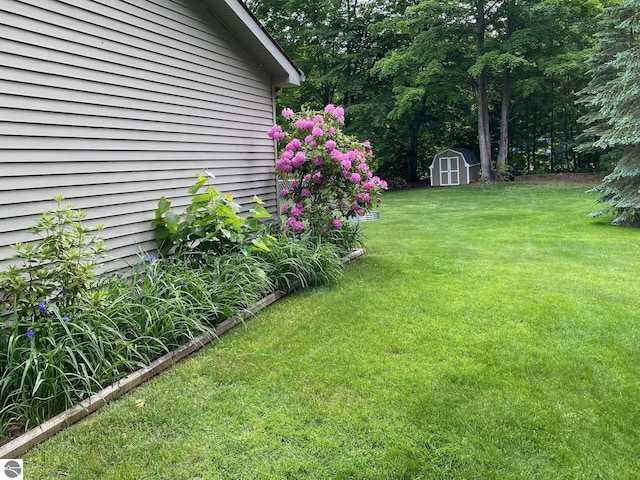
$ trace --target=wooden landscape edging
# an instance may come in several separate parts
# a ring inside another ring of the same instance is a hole
[[[171,352],[164,355],[145,367],[141,368],[76,405],[39,425],[0,447],[0,459],[14,459],[19,458],[30,449],[92,413],[109,402],[119,397],[170,367],[185,357],[198,350],[263,309],[285,296],[284,292],[275,292],[265,297],[240,315],[225,320],[216,326],[215,333],[204,334]],[[346,264],[364,254],[364,249],[357,249],[342,259],[342,263]]]

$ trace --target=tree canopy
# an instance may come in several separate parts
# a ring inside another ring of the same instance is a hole
[[[346,132],[372,140],[377,160],[372,166],[381,175],[409,180],[424,179],[433,156],[439,151],[453,146],[470,148],[481,157],[484,180],[491,181],[515,169],[521,173],[598,168],[601,157],[596,151],[575,150],[583,127],[577,120],[592,106],[587,103],[576,104],[576,93],[587,85],[587,57],[594,44],[594,35],[601,26],[595,20],[605,5],[599,0],[344,0],[323,0],[311,3],[300,0],[246,0],[253,11],[306,74],[307,80],[299,89],[284,92],[278,100],[281,107],[318,109],[331,102],[346,107]]]
[[[623,153],[615,168],[593,192],[601,194],[599,201],[607,206],[593,215],[614,214],[613,224],[640,224],[640,0],[624,0],[618,5],[607,8],[602,15],[597,47],[590,57],[592,79],[582,93],[581,102],[592,110],[580,120],[588,125],[585,134],[587,141],[583,148],[617,149]]]

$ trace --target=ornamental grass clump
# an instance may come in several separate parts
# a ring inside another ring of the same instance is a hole
[[[105,277],[93,287],[100,292],[100,304],[91,307],[79,304],[68,306],[63,314],[52,306],[53,302],[45,303],[49,310],[38,311],[39,318],[35,321],[29,317],[22,318],[14,312],[0,328],[6,341],[0,345],[0,358],[6,361],[0,373],[0,432],[12,425],[33,426],[66,409],[159,357],[203,334],[215,335],[215,326],[223,320],[241,314],[274,288],[261,262],[238,253],[218,256],[209,255],[191,264],[181,259],[146,257],[128,275]]]
[[[364,215],[378,204],[380,193],[387,188],[386,182],[373,174],[368,166],[373,154],[369,141],[360,142],[343,133],[344,109],[328,104],[323,111],[304,111],[296,113],[286,107],[282,112],[288,132],[278,125],[273,126],[268,133],[270,137],[277,141],[281,149],[276,165],[276,175],[285,186],[280,193],[284,202],[281,208],[284,230],[296,233],[311,229],[320,232],[343,228],[345,221]]]
[[[192,264],[176,257],[158,258],[152,255],[141,258],[141,264],[133,270],[131,276],[111,279],[105,297],[106,305],[100,315],[116,323],[129,337],[139,339],[138,353],[152,359],[183,345],[203,333],[215,334],[215,326],[224,319],[239,314],[252,305],[269,290],[271,284],[262,268],[255,262],[248,262],[242,254],[215,256],[205,256]]]
[[[260,260],[262,267],[273,281],[275,289],[287,293],[300,288],[331,283],[341,278],[343,271],[341,260],[343,253],[335,244],[325,241],[309,232],[300,232],[294,239],[289,232],[273,232],[272,239],[268,250],[261,250],[254,252],[253,257]],[[353,229],[357,228],[354,224]]]

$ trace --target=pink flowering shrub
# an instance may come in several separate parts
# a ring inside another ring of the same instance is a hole
[[[387,188],[386,182],[373,175],[368,165],[373,153],[369,141],[361,142],[341,132],[344,121],[344,109],[329,104],[323,111],[306,111],[295,113],[287,107],[281,112],[287,123],[285,132],[280,126],[273,126],[268,133],[281,146],[279,157],[276,163],[276,176],[288,185],[279,192],[284,202],[280,213],[284,216],[284,231],[300,232],[308,228],[323,231],[329,229],[341,229],[345,220],[364,214],[378,205],[380,193]]]

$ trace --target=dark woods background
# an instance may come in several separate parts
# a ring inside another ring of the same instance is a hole
[[[425,179],[434,154],[452,146],[470,148],[481,158],[485,180],[518,174],[572,171],[610,170],[617,159],[615,153],[592,149],[576,150],[585,126],[577,121],[586,113],[586,107],[575,100],[590,80],[589,54],[596,44],[599,28],[598,15],[611,3],[593,0],[469,0],[465,1],[407,0],[247,0],[247,4],[308,77],[300,88],[285,91],[278,99],[279,106],[320,108],[329,103],[346,107],[348,133],[370,139],[375,149],[377,173],[398,182]]]

